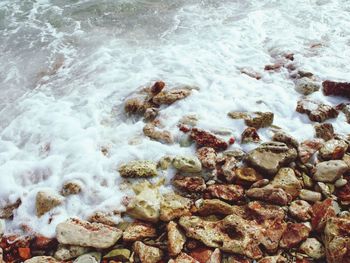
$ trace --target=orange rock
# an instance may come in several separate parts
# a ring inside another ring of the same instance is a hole
[[[29,247],[23,248],[19,247],[21,248],[18,248],[18,252],[21,259],[25,260],[31,258],[31,251]]]

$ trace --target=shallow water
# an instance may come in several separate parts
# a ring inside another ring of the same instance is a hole
[[[138,0],[106,1],[2,0],[0,7],[0,205],[21,198],[22,204],[15,214],[13,223],[7,221],[8,231],[17,230],[24,223],[45,234],[52,235],[56,224],[70,216],[86,217],[95,211],[121,209],[120,201],[126,191],[119,189],[120,179],[116,170],[119,164],[130,159],[157,159],[166,154],[191,154],[194,148],[182,148],[177,145],[166,146],[142,137],[143,122],[125,119],[122,110],[123,99],[135,90],[155,80],[162,79],[170,86],[185,84],[196,85],[201,89],[188,98],[162,110],[161,119],[165,127],[178,136],[176,124],[184,114],[198,114],[201,126],[210,129],[229,128],[238,139],[244,128],[243,122],[230,120],[226,115],[231,110],[269,110],[275,113],[275,123],[301,140],[313,137],[313,128],[307,118],[295,112],[296,102],[301,96],[294,91],[294,85],[286,69],[274,73],[264,72],[264,65],[273,63],[275,57],[288,52],[294,53],[296,65],[300,68],[312,72],[320,79],[349,80],[350,64],[350,2],[346,0],[304,0],[202,1]],[[70,179],[80,180],[84,186],[81,195],[67,198],[62,206],[39,219],[34,216],[35,195],[37,191],[49,188],[59,192],[63,182]],[[341,113],[336,120],[331,120],[338,133],[349,133],[350,129]],[[262,80],[256,80],[240,73],[242,67],[249,67],[262,74]],[[324,97],[320,91],[310,97],[332,104],[342,102],[341,98]],[[270,138],[271,131],[261,130],[261,136],[266,140]],[[101,154],[100,147],[107,147],[110,153],[107,157]],[[139,142],[131,147],[130,140]],[[48,224],[50,215],[53,220]]]

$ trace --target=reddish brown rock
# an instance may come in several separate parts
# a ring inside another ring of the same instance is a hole
[[[315,132],[317,138],[320,138],[326,141],[330,140],[334,138],[334,129],[332,124],[330,123],[320,123],[322,124],[317,124],[314,126]]]
[[[198,176],[184,176],[176,175],[174,179],[173,180],[173,185],[181,190],[191,192],[203,192],[206,188],[206,186],[205,182],[203,178]]]
[[[303,221],[307,221],[311,219],[312,215],[312,209],[311,205],[307,202],[303,200],[296,200],[292,202],[289,207],[289,212],[291,216],[299,220]]]
[[[151,88],[151,93],[155,95],[157,94],[163,90],[165,86],[165,83],[162,81],[159,81],[155,82]]]
[[[299,147],[298,148],[298,153],[300,161],[305,164],[306,163],[307,163],[314,154],[322,147],[323,143],[323,141],[319,139],[315,139],[313,140],[307,140],[301,143]]]
[[[323,93],[327,96],[331,95],[347,97],[348,98],[350,98],[350,83],[346,82],[338,82],[326,80],[322,83],[323,89]]]
[[[341,201],[341,203],[346,205],[350,204],[350,176],[347,176],[343,178],[347,180],[347,184],[337,190],[336,192],[336,196],[340,199],[338,200]]]
[[[329,263],[350,263],[350,218],[337,218],[333,217],[328,220],[324,231],[325,235],[325,245],[327,261]]]
[[[316,122],[323,122],[328,119],[335,118],[337,117],[339,113],[334,107],[321,103],[316,102],[308,99],[304,99],[299,101],[298,102],[296,109],[297,112],[307,114],[310,120]]]
[[[178,257],[174,260],[171,260],[167,263],[201,263],[195,259],[187,254],[185,253],[180,253]]]
[[[246,191],[246,195],[251,198],[259,200],[268,202],[274,204],[283,205],[287,205],[292,199],[292,197],[282,189],[280,188],[275,188],[271,185],[267,185],[267,186],[260,188],[252,188]]]
[[[206,192],[209,193],[212,198],[218,198],[227,201],[233,202],[239,200],[243,197],[244,191],[243,187],[236,185],[230,184],[226,185],[222,184],[214,184],[216,185],[212,185],[208,186]]]
[[[256,128],[252,127],[247,127],[243,132],[241,136],[241,143],[256,143],[260,141],[260,138],[257,132]]]
[[[287,228],[284,233],[280,242],[280,246],[283,248],[287,248],[289,249],[294,247],[300,243],[301,242],[307,239],[311,230],[310,228],[303,224],[299,223],[287,223]]]
[[[323,231],[323,230],[328,219],[336,215],[335,208],[334,210],[333,204],[333,200],[329,198],[325,200],[324,201],[315,203],[312,207],[312,212],[313,214],[311,222],[313,230],[319,231]]]
[[[217,150],[225,150],[228,146],[227,142],[219,138],[213,134],[209,132],[197,128],[193,128],[190,135],[192,139],[196,142],[198,147],[209,147],[213,148]]]
[[[268,256],[263,258],[258,261],[258,263],[286,263],[288,262],[287,259],[280,255],[276,255],[278,256]]]
[[[198,158],[201,162],[203,167],[204,167],[208,169],[213,169],[215,168],[217,155],[215,149],[210,147],[202,147],[197,150],[197,156]]]
[[[124,230],[123,235],[123,240],[127,242],[132,242],[144,239],[145,238],[149,238],[156,237],[157,233],[156,234],[156,230],[151,224],[142,222],[135,222],[131,224]]]

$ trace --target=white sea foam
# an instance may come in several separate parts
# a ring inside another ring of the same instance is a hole
[[[302,69],[313,72],[320,79],[349,80],[350,64],[350,2],[346,0],[273,1],[269,0],[241,1],[145,1],[76,1],[72,5],[62,1],[45,0],[35,1],[26,0],[0,2],[0,4],[0,103],[0,204],[22,200],[22,205],[16,210],[13,222],[7,222],[7,231],[17,231],[22,223],[43,234],[53,235],[56,224],[70,216],[86,217],[95,211],[121,209],[121,198],[129,192],[119,189],[121,180],[116,170],[119,164],[134,159],[146,159],[157,160],[166,154],[192,154],[194,149],[160,144],[142,136],[143,121],[133,121],[124,117],[122,110],[123,99],[138,88],[161,78],[170,86],[188,84],[200,87],[193,95],[161,111],[161,122],[179,137],[176,126],[179,119],[186,114],[196,114],[200,117],[199,126],[208,129],[230,129],[238,139],[244,128],[242,121],[235,121],[227,117],[227,112],[234,110],[272,111],[276,114],[274,123],[301,140],[313,137],[313,127],[307,117],[295,112],[296,102],[301,96],[296,92],[285,68],[275,73],[264,72],[264,65],[274,63],[274,57],[287,52],[295,53],[295,63]],[[84,188],[80,195],[66,198],[64,204],[39,219],[35,215],[35,195],[40,190],[49,189],[60,191],[63,182],[72,179],[80,180]],[[350,128],[341,113],[336,120],[330,120],[338,133],[350,133]],[[309,97],[334,105],[344,101],[340,98],[325,97],[318,92]],[[249,67],[262,74],[262,80],[256,80],[240,73],[242,67]],[[268,140],[272,134],[267,129],[259,131],[262,138]],[[110,153],[107,157],[101,154],[100,147],[107,147]],[[140,142],[134,146],[128,143],[138,137]],[[322,44],[314,49],[310,46]]]

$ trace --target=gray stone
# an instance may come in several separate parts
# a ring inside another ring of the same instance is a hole
[[[342,176],[345,172],[349,170],[349,168],[345,162],[341,160],[329,160],[331,161],[322,162],[317,164],[316,167],[316,171],[313,176],[314,181],[334,183],[332,182],[334,182]]]

